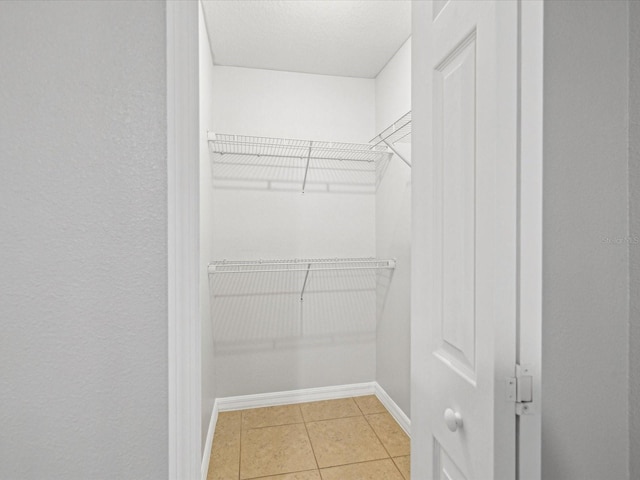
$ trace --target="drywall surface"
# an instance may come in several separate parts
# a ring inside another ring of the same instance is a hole
[[[576,1],[545,3],[544,118],[543,298],[542,377],[542,477],[546,480],[592,480],[629,478],[628,397],[628,241],[628,139],[627,135],[628,101],[628,2]]]
[[[629,95],[629,192],[630,226],[629,258],[630,264],[630,344],[629,348],[630,358],[629,364],[630,388],[629,404],[630,410],[629,426],[630,430],[630,478],[640,478],[640,2],[632,1],[628,4],[630,9],[629,24],[629,66],[630,72]]]
[[[411,393],[411,425],[412,429],[411,448],[414,453],[411,457],[411,474],[414,479],[428,478],[433,476],[433,471],[428,471],[428,463],[424,459],[424,454],[414,452],[431,452],[433,448],[429,433],[431,427],[426,408],[422,408],[423,403],[428,394],[430,379],[416,373],[427,371],[426,367],[430,353],[423,347],[429,340],[429,329],[426,320],[431,307],[422,293],[429,287],[430,279],[426,268],[412,268],[411,279]],[[430,41],[429,25],[433,17],[432,12],[433,4],[425,2],[413,2],[412,9],[412,131],[419,132],[428,132],[430,127],[430,112],[425,108],[416,108],[427,103],[433,94],[424,79],[433,74],[425,59],[429,53]],[[414,246],[412,250],[412,266],[431,265],[430,256],[426,248],[419,248],[429,240],[429,231],[432,220],[429,214],[430,193],[427,188],[413,188],[411,206],[412,226],[411,239]],[[430,185],[431,181],[429,166],[425,160],[431,149],[426,135],[413,135],[412,140],[412,186]]]
[[[214,79],[217,85],[214,92],[216,132],[304,139],[368,143],[374,133],[374,80],[275,71],[246,68],[215,66]]]
[[[215,386],[213,331],[210,310],[210,303],[208,273],[208,263],[211,257],[212,217],[211,213],[213,192],[210,171],[207,136],[207,131],[213,128],[212,92],[213,86],[213,63],[202,9],[199,9],[199,53],[200,135],[200,275],[201,345],[201,354],[202,434],[201,447],[204,452],[214,402],[216,397]]]
[[[0,144],[2,148],[2,173],[0,177],[0,317],[3,329],[0,338],[0,479],[160,479],[168,476],[167,449],[167,226],[165,6],[163,2],[4,2],[0,2]]]
[[[378,382],[405,413],[410,415],[410,283],[411,261],[411,168],[395,155],[388,164],[376,193],[376,248],[378,258],[397,258],[396,268],[391,278],[385,275],[379,275],[377,324],[376,377]],[[376,132],[382,131],[411,109],[411,41],[408,40],[380,73],[376,79]],[[398,143],[395,148],[407,158],[411,159],[410,143]]]
[[[370,381],[375,380],[375,271],[363,271],[357,274],[340,271],[330,275],[310,275],[303,302],[300,297],[305,274],[217,274],[212,277],[212,314],[216,347],[216,393],[221,397]],[[301,183],[286,181],[287,167],[264,169],[236,164],[230,168],[222,164],[211,169],[215,186],[212,199],[213,234],[211,248],[213,260],[245,260],[375,256],[375,195],[362,191],[360,185],[338,184],[344,176],[327,177],[328,183],[344,190],[328,192],[320,185],[301,194]],[[374,134],[374,80],[215,66],[213,80],[214,131],[218,133],[366,143]],[[276,183],[262,182],[264,176],[283,174]]]

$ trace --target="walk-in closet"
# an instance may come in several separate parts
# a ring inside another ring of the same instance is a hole
[[[200,172],[203,450],[211,459],[207,478],[349,478],[365,468],[386,479],[408,479],[409,466],[411,135],[411,2],[321,2],[203,2],[200,22],[200,71],[201,163]]]

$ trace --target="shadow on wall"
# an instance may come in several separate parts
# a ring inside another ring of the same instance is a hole
[[[220,353],[244,350],[266,350],[284,348],[296,348],[302,345],[311,345],[369,341],[375,338],[377,319],[382,310],[394,270],[344,270],[340,271],[313,271],[306,277],[305,271],[243,273],[224,275],[210,274],[211,315],[216,351]]]

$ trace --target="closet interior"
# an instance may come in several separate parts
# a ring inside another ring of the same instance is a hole
[[[200,169],[202,360],[203,449],[214,403],[242,405],[245,398],[259,406],[261,398],[271,398],[278,392],[299,392],[303,402],[306,392],[334,392],[336,397],[355,396],[352,389],[374,384],[395,406],[403,428],[408,430],[410,414],[410,337],[411,77],[410,2],[379,2],[387,8],[401,9],[396,17],[404,21],[374,75],[360,76],[282,68],[223,61],[231,40],[217,36],[224,25],[238,20],[238,3],[248,10],[235,40],[242,44],[242,28],[248,28],[263,11],[250,13],[255,3],[265,3],[299,19],[301,6],[292,2],[204,2],[200,24],[201,165]],[[344,29],[362,28],[363,18],[341,17]],[[370,48],[366,45],[349,48],[345,45],[344,56]],[[366,9],[367,2],[338,2]],[[281,45],[285,55],[295,56],[290,45]]]

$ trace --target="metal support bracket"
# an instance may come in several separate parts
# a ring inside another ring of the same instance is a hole
[[[380,137],[379,137],[384,144],[393,151],[394,154],[398,156],[401,160],[411,168],[411,163],[400,154],[391,144],[384,139]]]
[[[311,154],[313,143],[313,141],[310,141],[308,152],[308,154],[305,171],[303,183],[302,188],[302,194],[304,194],[307,178],[308,171],[309,167]]]
[[[516,411],[516,415],[529,415],[534,414],[533,408],[533,376],[532,369],[527,366],[523,366],[516,364],[515,371],[515,377],[510,377],[506,379],[506,397],[507,401],[515,402]]]
[[[302,288],[300,297],[300,301],[303,301],[303,297],[310,271],[311,264],[309,263],[307,267],[307,268],[304,281]]]

